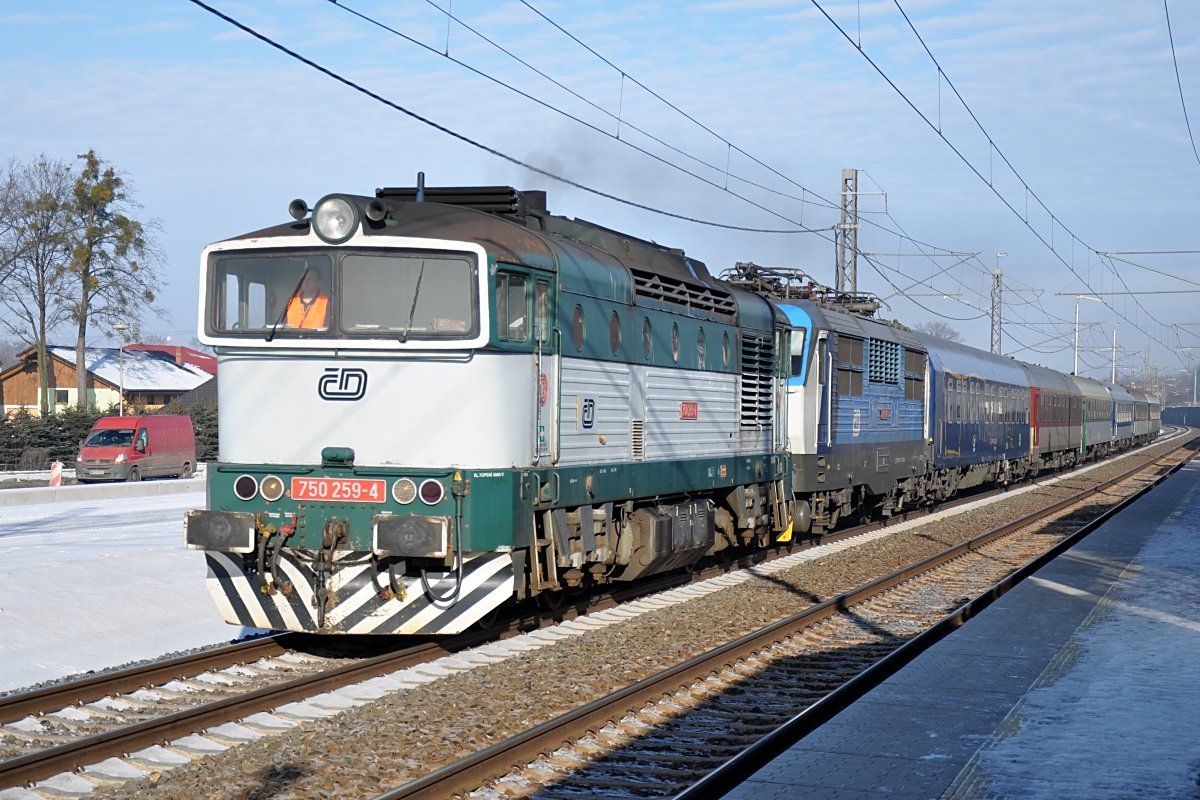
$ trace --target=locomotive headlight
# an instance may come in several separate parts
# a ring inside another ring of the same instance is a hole
[[[281,479],[273,475],[269,475],[260,482],[259,490],[263,498],[269,502],[274,502],[282,497],[284,490],[284,485]]]
[[[327,196],[318,202],[313,212],[312,223],[317,235],[323,240],[332,244],[339,244],[349,239],[359,227],[359,212],[356,206],[346,198],[338,196]]]
[[[392,489],[392,495],[396,502],[403,504],[411,503],[415,498],[417,494],[417,488],[414,482],[408,478],[402,478],[394,483]]]
[[[444,486],[437,480],[433,479],[429,479],[422,482],[419,492],[422,501],[429,505],[434,505],[440,501],[444,495]]]
[[[240,500],[247,501],[253,499],[258,491],[258,482],[252,475],[241,475],[234,482],[234,493]]]

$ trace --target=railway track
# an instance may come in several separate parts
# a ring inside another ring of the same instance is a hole
[[[610,591],[577,599],[554,611],[522,610],[490,629],[365,656],[322,656],[312,654],[312,637],[294,634],[272,636],[0,698],[0,724],[6,736],[0,746],[0,788],[23,785],[131,753],[311,697],[330,690],[417,665],[487,642],[612,606],[640,597],[804,550],[811,544],[798,544],[712,566],[689,575],[667,576],[634,588]],[[854,537],[882,526],[878,521],[824,536],[823,543]],[[990,490],[943,505],[938,510],[976,501],[1005,490]],[[929,512],[918,510],[890,520],[891,524],[924,516]],[[298,713],[297,721],[312,719],[312,711]]]
[[[456,796],[562,798],[675,796],[690,799],[717,797],[865,693],[1047,561],[1058,555],[1190,460],[1196,451],[1193,439],[1100,484],[908,566],[634,684],[381,795],[375,800],[410,800]],[[1123,485],[1128,493],[1098,516],[1087,500]]]

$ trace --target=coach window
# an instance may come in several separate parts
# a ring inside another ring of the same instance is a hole
[[[723,364],[726,368],[729,367],[731,354],[728,330],[722,333],[722,358]]]
[[[837,388],[840,396],[863,396],[863,374],[864,366],[863,362],[864,340],[846,336],[841,336],[838,343],[839,364],[837,378]]]
[[[671,336],[671,349],[673,361],[677,363],[679,362],[680,352],[680,346],[679,331],[677,323],[672,323]]]
[[[647,362],[651,359],[653,352],[653,344],[651,323],[648,318],[644,318],[642,329],[642,338],[644,358]]]
[[[619,318],[615,310],[610,317],[609,331],[611,352],[615,356],[619,353],[621,342],[621,332]]]
[[[926,364],[926,357],[923,353],[906,350],[904,354],[904,367],[905,375],[904,379],[905,399],[924,401],[924,380]]]
[[[506,273],[501,273],[497,279],[497,329],[501,339],[514,342],[524,342],[528,340],[528,286],[525,276]]]
[[[704,329],[701,327],[698,332],[697,342],[698,367],[703,370],[706,366],[706,339]]]

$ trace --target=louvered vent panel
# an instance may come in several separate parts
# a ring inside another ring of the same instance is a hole
[[[894,384],[899,384],[900,370],[901,349],[899,343],[871,339],[868,343],[868,380],[873,383]]]
[[[635,285],[635,296],[703,312],[733,318],[736,313],[736,304],[732,296],[720,290],[691,285],[672,278],[637,269],[631,269]]]
[[[741,371],[740,426],[744,429],[770,428],[772,420],[773,377],[772,372],[774,357],[773,338],[769,336],[750,335],[744,334],[741,340]]]
[[[644,431],[644,421],[636,419],[631,421],[631,434],[630,438],[631,446],[631,456],[633,460],[644,460],[645,454]]]

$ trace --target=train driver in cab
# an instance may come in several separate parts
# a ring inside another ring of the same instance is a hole
[[[317,270],[308,268],[303,275],[298,291],[294,294],[289,302],[286,313],[286,323],[288,327],[302,329],[324,329],[328,327],[329,299],[321,284],[321,276]]]

